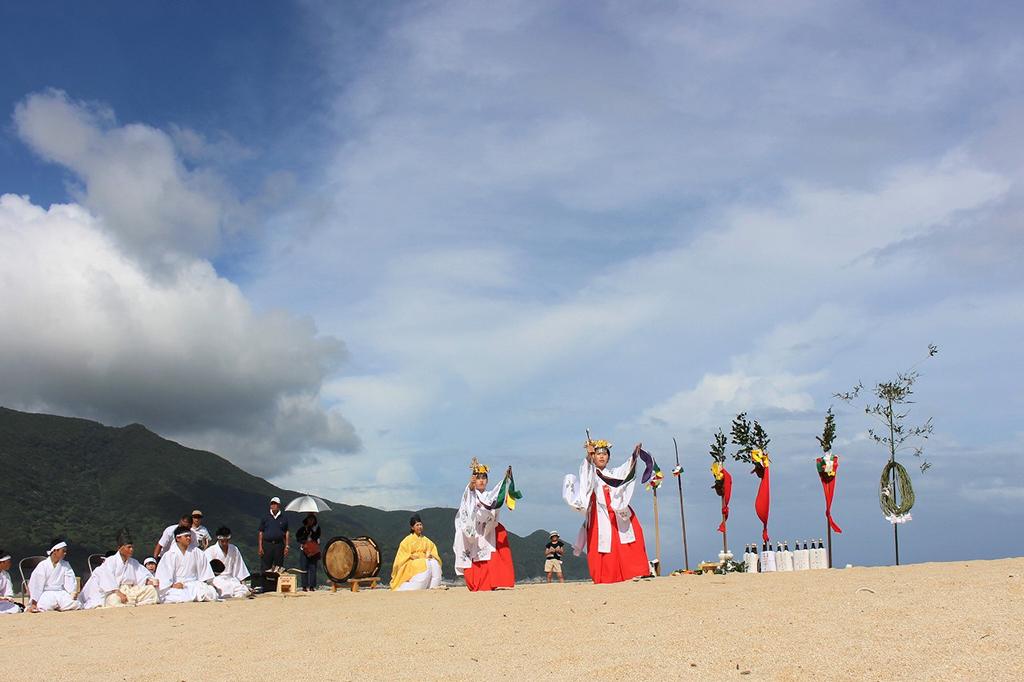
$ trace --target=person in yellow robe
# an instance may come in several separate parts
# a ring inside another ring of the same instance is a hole
[[[441,563],[436,545],[423,534],[423,522],[417,513],[410,518],[410,532],[401,543],[397,551],[393,567],[390,589],[400,591],[431,589],[441,588]]]

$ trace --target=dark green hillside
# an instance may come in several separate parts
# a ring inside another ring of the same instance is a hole
[[[300,493],[279,488],[261,478],[249,474],[214,453],[190,449],[161,437],[138,424],[117,428],[82,419],[25,413],[0,407],[0,471],[4,472],[0,502],[0,544],[17,558],[43,552],[53,535],[67,536],[71,549],[70,560],[81,575],[88,554],[112,549],[113,537],[120,526],[129,526],[135,537],[137,558],[148,556],[163,529],[194,508],[202,509],[211,532],[221,525],[229,526],[251,569],[256,565],[256,528],[271,496],[278,495],[286,502]],[[382,548],[382,574],[389,576],[395,548],[408,531],[409,511],[385,511],[363,506],[352,506],[328,501],[333,510],[320,515],[325,540],[336,535],[373,537]],[[427,533],[441,550],[446,578],[454,578],[451,544],[455,510],[450,508],[421,509]],[[540,576],[543,566],[542,548],[548,537],[539,530],[526,538],[510,535],[518,579]],[[585,561],[569,556],[566,561],[567,577],[586,577]],[[291,514],[293,530],[299,522],[299,515]],[[293,544],[289,566],[295,562]]]

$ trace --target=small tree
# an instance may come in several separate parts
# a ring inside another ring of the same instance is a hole
[[[907,423],[915,384],[920,377],[915,365],[909,370],[898,374],[894,380],[878,383],[872,389],[875,401],[864,406],[865,413],[874,417],[882,424],[882,431],[870,427],[868,431],[869,437],[888,451],[889,460],[883,470],[880,482],[879,498],[881,510],[888,520],[893,523],[896,564],[899,565],[898,525],[911,520],[910,511],[916,500],[909,475],[897,459],[897,454],[910,449],[920,461],[920,469],[923,474],[933,465],[923,458],[924,449],[922,441],[927,440],[934,430],[931,417],[916,425]],[[854,402],[865,388],[860,381],[850,392],[833,394],[837,398],[848,403]],[[927,359],[937,354],[938,346],[929,343]]]

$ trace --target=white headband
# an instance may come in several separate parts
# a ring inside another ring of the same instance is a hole
[[[153,563],[157,563],[154,557],[148,557],[143,561],[143,565],[144,565],[151,562]]]
[[[180,537],[187,535],[191,535],[192,531],[189,528],[185,528],[175,533],[175,538]]]
[[[58,550],[62,548],[66,548],[67,546],[66,542],[61,541],[56,544],[52,547],[50,549],[47,553],[48,556],[52,554],[53,552]]]
[[[5,555],[7,556],[0,557],[0,563],[11,559],[11,555]]]

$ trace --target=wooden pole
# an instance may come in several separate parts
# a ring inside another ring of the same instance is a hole
[[[682,530],[682,537],[684,553],[684,560],[685,570],[689,571],[687,537],[686,530],[684,504],[682,480],[681,472],[680,475],[676,477],[678,485],[680,506]],[[673,441],[675,449],[676,467],[680,466],[678,447],[675,437],[673,437]]]
[[[898,524],[893,522],[894,537],[895,555],[896,565],[900,566],[898,534]],[[892,490],[894,507],[898,507],[898,503],[896,479],[895,468],[892,468]],[[896,461],[894,457],[892,461]]]
[[[653,494],[654,514],[654,518],[656,538],[656,560],[655,569],[656,575],[661,576],[660,547],[660,534],[659,513],[658,504],[657,487],[653,487],[652,490]]]
[[[831,525],[827,523],[827,567],[832,569],[832,536]]]
[[[895,446],[895,436],[893,422],[893,402],[891,396],[888,400],[888,408],[887,417],[889,422],[890,434],[889,442],[891,453],[891,461],[894,465],[896,461]],[[891,482],[894,508],[898,508],[898,501],[895,466],[891,470]],[[893,522],[896,566],[900,566],[899,555],[898,532],[898,524]]]

